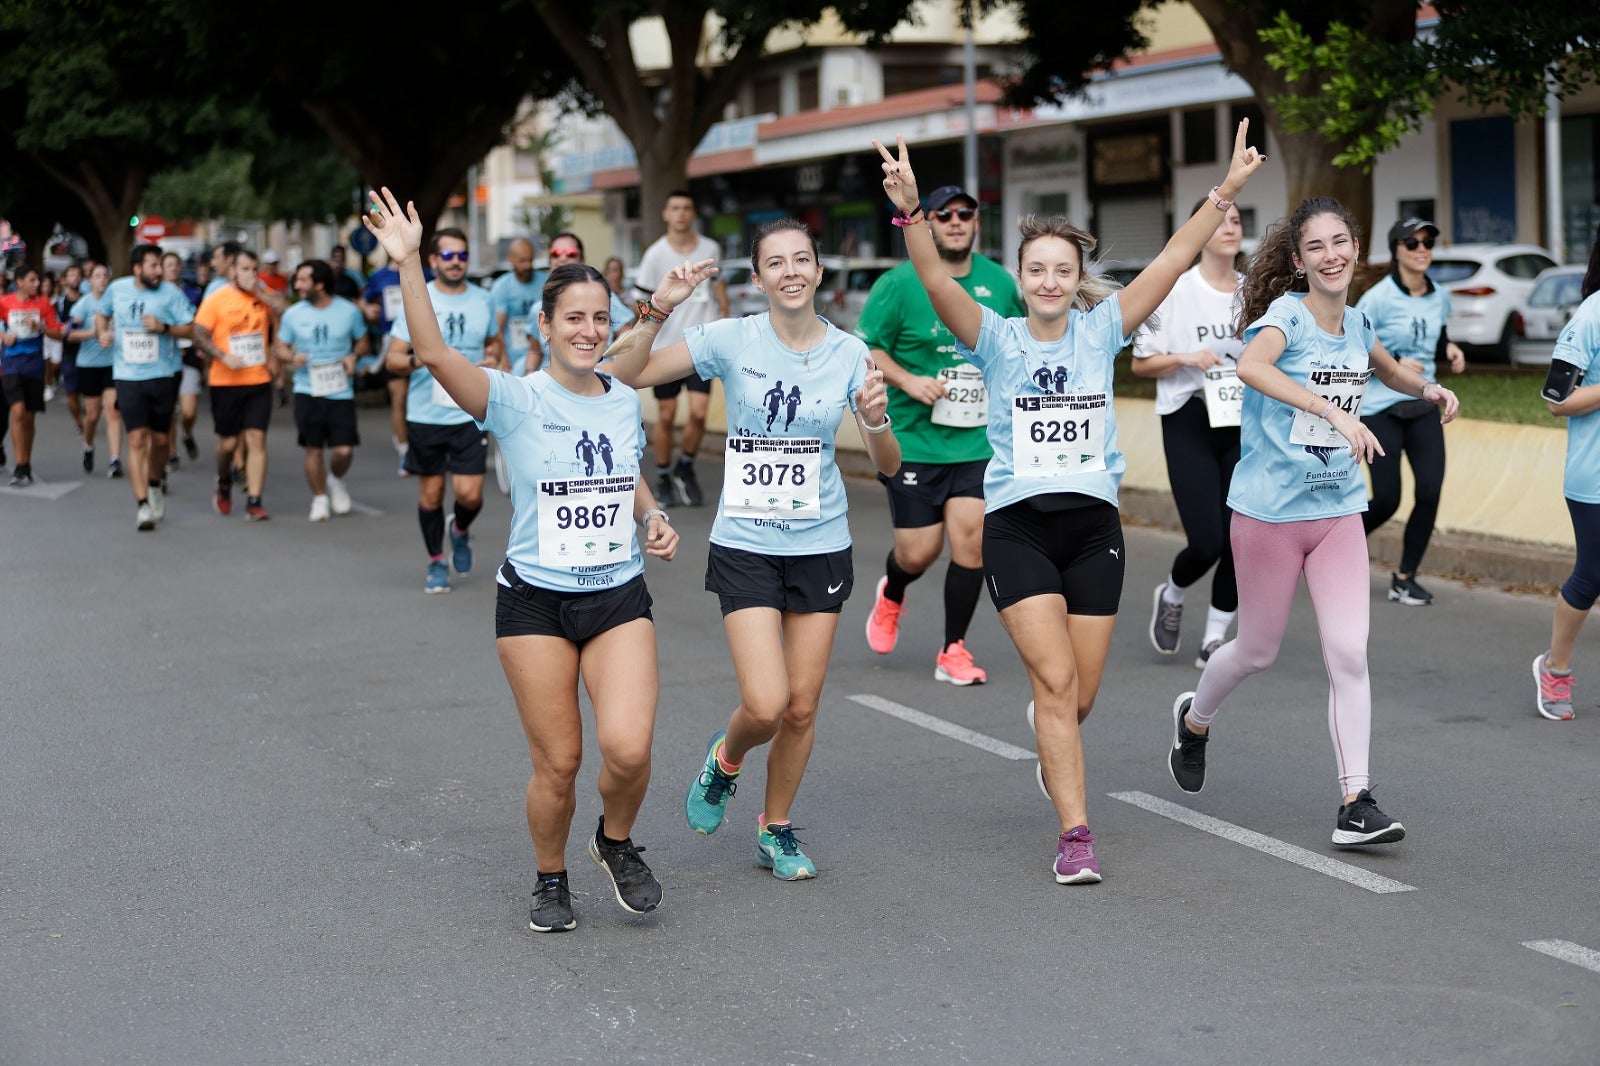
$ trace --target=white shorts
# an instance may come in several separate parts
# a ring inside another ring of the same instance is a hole
[[[199,369],[184,364],[182,368],[182,375],[179,392],[180,396],[198,396],[201,391],[201,378]]]

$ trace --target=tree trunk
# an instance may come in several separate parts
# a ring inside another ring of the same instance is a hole
[[[1356,220],[1362,261],[1366,260],[1375,246],[1381,251],[1386,247],[1372,238],[1371,229],[1374,210],[1374,196],[1372,176],[1358,168],[1334,166],[1331,160],[1341,149],[1316,133],[1284,133],[1277,128],[1268,110],[1276,150],[1268,165],[1282,161],[1285,171],[1287,200],[1286,213],[1292,213],[1302,200],[1318,196],[1330,196],[1338,200]]]
[[[52,160],[36,155],[34,159],[42,169],[76,197],[85,207],[104,248],[105,260],[115,277],[128,271],[129,255],[135,242],[135,233],[128,221],[138,209],[146,184],[146,176],[141,168],[129,166],[108,178],[87,162],[58,165]]]
[[[666,232],[662,213],[668,192],[688,188],[687,163],[693,147],[684,140],[661,137],[650,134],[633,138],[640,178],[640,243],[646,247]]]

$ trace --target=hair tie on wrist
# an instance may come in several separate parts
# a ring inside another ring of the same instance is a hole
[[[911,213],[900,211],[890,220],[892,225],[902,228],[920,223],[925,221],[925,215],[920,204],[915,211],[915,218]]]

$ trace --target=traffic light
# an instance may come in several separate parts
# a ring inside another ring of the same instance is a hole
[[[129,223],[130,228],[136,228],[140,225],[141,218],[136,214],[131,217]]]

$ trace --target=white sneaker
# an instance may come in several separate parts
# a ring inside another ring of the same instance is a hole
[[[341,479],[332,475],[328,475],[326,480],[328,498],[331,504],[332,514],[340,516],[346,515],[351,511],[352,505],[351,497],[347,488]]]
[[[165,510],[164,491],[157,485],[152,484],[148,488],[147,496],[149,510],[154,521],[158,522],[164,519]]]
[[[138,531],[150,531],[155,528],[156,522],[148,502],[138,505],[137,522]]]
[[[44,390],[44,399],[47,403],[53,401],[57,395],[57,391],[54,386],[47,386]]]
[[[312,500],[309,515],[309,522],[324,522],[330,519],[330,501],[328,495],[315,495]]]

